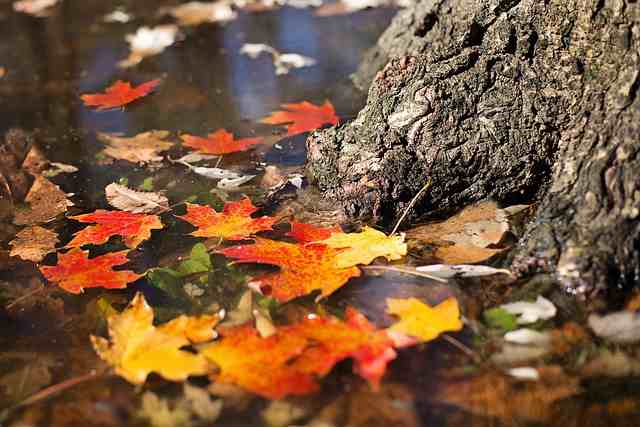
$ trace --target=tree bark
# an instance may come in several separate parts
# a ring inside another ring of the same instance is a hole
[[[393,224],[419,190],[430,180],[430,190],[411,212],[414,219],[446,213],[486,197],[508,204],[538,201],[537,213],[516,251],[514,268],[541,266],[554,273],[568,290],[581,294],[635,284],[640,278],[640,107],[640,3],[636,0],[422,0],[400,13],[364,61],[355,79],[360,86],[370,82],[368,101],[355,120],[311,135],[307,141],[309,156],[307,171],[326,195],[336,200],[350,216]]]

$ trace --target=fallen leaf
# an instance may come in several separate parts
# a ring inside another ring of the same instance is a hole
[[[516,368],[507,369],[506,373],[511,376],[517,379],[521,380],[525,380],[536,381],[540,379],[540,374],[539,376],[538,370],[532,367],[520,367]]]
[[[392,325],[389,329],[392,331],[401,333],[411,337],[417,338],[422,342],[430,341],[438,337],[441,333],[451,331],[460,331],[463,327],[456,298],[450,297],[434,307],[430,307],[419,300],[415,298],[401,299],[387,299],[387,313],[398,316],[400,320]]]
[[[225,1],[205,2],[192,1],[175,7],[165,9],[160,12],[171,15],[178,21],[178,25],[183,26],[194,26],[206,23],[213,23],[218,22],[222,23],[230,21],[236,18],[237,14],[232,8],[230,3]]]
[[[188,427],[192,426],[191,419],[191,412],[186,403],[182,400],[178,400],[171,405],[169,400],[161,398],[156,394],[150,391],[146,391],[142,396],[140,409],[137,415],[148,422],[153,427]]]
[[[150,238],[152,229],[162,229],[163,227],[159,217],[155,215],[148,215],[123,211],[115,211],[97,210],[92,213],[74,216],[70,218],[83,223],[95,223],[99,225],[90,226],[74,234],[74,238],[65,246],[69,248],[79,247],[88,244],[99,245],[107,242],[113,235],[123,236],[125,245],[130,248],[135,248],[142,242]]]
[[[215,421],[220,415],[223,408],[223,399],[212,400],[209,392],[204,389],[185,383],[183,386],[184,399],[189,405],[194,414],[200,419],[210,423]]]
[[[49,178],[54,177],[62,173],[73,173],[78,171],[78,168],[72,165],[56,162],[49,162],[49,168],[42,172],[43,176]]]
[[[335,249],[343,249],[336,257],[336,266],[340,268],[345,268],[361,264],[370,264],[376,257],[385,257],[388,261],[401,259],[407,252],[407,246],[404,242],[404,235],[398,235],[388,236],[382,232],[365,226],[361,232],[355,233],[334,233],[326,239],[317,242]]]
[[[327,100],[321,107],[305,101],[300,103],[295,103],[283,104],[284,111],[275,111],[272,115],[261,120],[261,123],[276,125],[286,124],[289,123],[287,127],[287,134],[289,136],[311,131],[319,128],[326,124],[337,125],[339,120],[335,113],[333,105]]]
[[[309,294],[315,290],[321,290],[320,298],[328,296],[347,282],[350,278],[360,276],[360,271],[357,267],[343,268],[336,267],[336,257],[341,252],[321,244],[295,244],[260,238],[255,238],[255,244],[227,248],[219,251],[224,255],[244,263],[261,263],[279,266],[280,272],[267,274],[254,280],[251,284],[259,286],[262,292],[271,296],[280,302],[286,302],[297,297]]]
[[[41,266],[40,270],[47,280],[56,284],[63,289],[71,293],[77,294],[82,292],[86,288],[100,287],[110,289],[118,289],[125,288],[127,284],[143,276],[128,270],[113,271],[112,267],[119,266],[128,262],[128,250],[109,253],[88,259],[89,252],[77,249],[73,249],[65,253],[58,253],[58,263],[54,266]]]
[[[385,331],[377,330],[358,311],[348,308],[344,322],[334,317],[310,316],[298,323],[277,328],[275,333],[265,338],[261,337],[256,329],[248,325],[220,329],[221,339],[200,349],[201,353],[219,367],[219,373],[215,374],[215,382],[234,384],[270,399],[279,399],[288,395],[301,395],[311,393],[319,389],[315,378],[327,375],[336,363],[349,358],[354,358],[354,371],[376,387],[385,371],[387,363],[396,356],[391,340]]]
[[[123,9],[121,8],[116,8],[114,11],[108,14],[104,15],[103,20],[104,22],[115,23],[126,23],[131,22],[132,16]]]
[[[130,67],[139,64],[144,58],[161,53],[166,48],[172,45],[176,40],[179,35],[179,28],[175,25],[162,25],[153,28],[147,27],[141,27],[135,33],[126,35],[124,39],[128,42],[130,49],[130,55],[126,59],[119,62],[118,66],[122,68]]]
[[[273,225],[278,219],[265,216],[258,218],[252,218],[251,215],[258,210],[252,203],[249,198],[246,197],[239,201],[226,203],[222,212],[218,212],[208,206],[186,203],[187,211],[186,215],[176,216],[190,223],[198,229],[190,234],[197,237],[215,237],[230,240],[241,240],[260,231],[271,230]]]
[[[227,154],[247,150],[251,148],[255,145],[263,142],[262,138],[246,138],[235,140],[233,134],[224,129],[220,129],[212,133],[208,134],[207,138],[199,137],[187,134],[179,135],[183,141],[183,145],[204,154],[219,155]]]
[[[603,349],[598,352],[598,354],[583,367],[581,373],[589,377],[606,377],[623,378],[634,377],[640,375],[640,361],[635,357],[628,354],[621,350],[615,350]]]
[[[56,233],[39,226],[32,226],[21,230],[9,244],[12,248],[9,256],[16,256],[24,260],[35,262],[40,262],[46,254],[53,252],[58,241],[58,237]]]
[[[313,66],[318,62],[312,58],[292,53],[281,53],[272,47],[265,44],[256,44],[246,43],[240,48],[240,53],[248,55],[250,58],[255,59],[263,53],[271,54],[275,70],[276,75],[283,75],[288,74],[291,69]]]
[[[168,159],[173,162],[185,164],[184,163],[190,164],[195,163],[202,161],[216,159],[220,156],[209,155],[203,154],[197,152],[193,152],[185,155],[176,160]]]
[[[508,331],[515,330],[518,326],[518,320],[516,316],[503,309],[499,307],[495,307],[484,311],[483,318],[488,327],[504,331]]]
[[[483,202],[464,208],[461,212],[445,221],[428,224],[416,227],[406,232],[407,238],[422,241],[435,246],[435,257],[445,264],[472,264],[483,261],[507,249],[500,247],[496,247],[509,229],[508,217],[503,210],[500,210],[494,202]]]
[[[316,242],[328,239],[332,234],[339,233],[343,233],[339,226],[323,228],[317,227],[311,224],[292,222],[291,225],[291,231],[286,234],[301,243],[309,243]]]
[[[50,11],[49,9],[57,4],[59,0],[23,0],[21,1],[17,1],[13,3],[13,7],[14,11],[29,14],[38,17],[45,17],[49,15]]]
[[[252,180],[256,175],[246,175],[236,178],[224,178],[219,181],[216,185],[217,188],[226,191],[239,191],[240,186]]]
[[[105,187],[105,195],[108,203],[112,206],[118,209],[134,213],[154,213],[165,212],[169,210],[168,199],[164,196],[158,193],[132,190],[122,185],[115,183],[111,183]]]
[[[193,375],[204,375],[208,370],[208,364],[204,356],[180,349],[190,344],[211,340],[215,335],[214,328],[220,319],[217,315],[207,315],[196,318],[183,315],[157,327],[153,326],[153,310],[146,302],[142,293],[138,293],[131,302],[129,307],[120,314],[114,315],[108,319],[110,340],[100,337],[90,336],[95,350],[101,358],[114,367],[116,373],[134,384],[143,384],[150,373],[154,372],[171,381],[183,381]]]
[[[551,343],[552,337],[550,333],[546,332],[541,332],[526,328],[522,328],[505,333],[503,338],[506,342],[524,345],[532,345],[547,346]]]
[[[98,111],[106,110],[121,107],[149,94],[160,84],[161,79],[155,79],[139,85],[133,88],[130,83],[119,80],[105,90],[105,93],[85,94],[80,97],[87,106],[97,107]]]
[[[129,138],[125,137],[121,137],[104,133],[98,133],[97,136],[99,140],[107,145],[101,152],[105,155],[115,159],[124,160],[134,163],[142,163],[159,162],[163,158],[158,154],[168,150],[173,146],[172,142],[166,141],[169,135],[169,131],[153,130],[147,132],[141,133]]]
[[[524,324],[533,323],[539,320],[546,320],[555,316],[557,310],[553,303],[542,296],[538,296],[535,302],[520,301],[501,305],[500,308],[510,313],[518,316],[518,324]]]
[[[460,264],[456,265],[440,264],[433,265],[416,267],[416,270],[425,273],[442,278],[462,277],[462,278],[487,276],[501,274],[512,275],[511,271],[504,269],[499,269],[487,266],[477,265],[472,265]]]
[[[597,336],[606,340],[617,343],[633,343],[640,340],[640,315],[636,312],[624,310],[603,315],[591,314],[588,318],[588,322],[589,326]]]
[[[58,367],[59,363],[53,355],[37,351],[33,353],[29,352],[11,352],[3,351],[1,362],[6,366],[12,367],[0,377],[0,386],[2,390],[3,403],[7,403],[7,407],[19,403],[24,399],[39,391],[50,384],[53,378],[52,371]]]
[[[42,176],[37,176],[25,200],[29,205],[29,209],[19,210],[15,213],[14,223],[20,225],[31,225],[49,222],[55,219],[57,216],[66,212],[68,207],[73,206],[73,203],[68,200],[66,194],[57,186]]]

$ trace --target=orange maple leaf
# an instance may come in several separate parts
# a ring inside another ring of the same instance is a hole
[[[87,106],[95,106],[100,111],[121,107],[149,94],[161,83],[160,78],[143,83],[133,88],[130,83],[119,80],[105,90],[105,93],[85,94],[80,97]]]
[[[82,292],[85,288],[92,288],[101,287],[109,289],[116,289],[125,288],[128,283],[134,281],[143,276],[128,270],[113,271],[112,267],[124,264],[129,261],[127,257],[128,250],[110,253],[89,259],[88,256],[89,252],[78,249],[73,249],[66,253],[59,253],[58,258],[58,264],[54,266],[41,266],[40,270],[47,280],[55,283],[63,289],[71,293],[77,294]]]
[[[253,138],[246,138],[235,140],[233,134],[224,129],[220,129],[207,135],[207,138],[200,137],[187,134],[179,135],[183,141],[183,145],[206,154],[219,155],[248,150],[254,145],[262,143],[263,139],[259,137]]]
[[[291,222],[291,230],[285,235],[292,237],[301,243],[307,243],[316,242],[328,239],[333,234],[342,232],[341,228],[337,226],[329,228],[322,228],[309,224],[295,222]]]
[[[222,212],[218,212],[208,206],[195,204],[186,203],[187,210],[187,214],[182,216],[176,216],[194,225],[198,229],[190,234],[199,237],[216,237],[231,240],[241,240],[260,231],[271,230],[273,225],[278,219],[265,216],[258,218],[252,218],[250,215],[258,210],[252,203],[249,198],[246,197],[239,201],[226,203]]]
[[[262,339],[255,329],[247,325],[224,329],[219,329],[222,339],[200,350],[203,355],[218,365],[220,372],[214,377],[217,382],[236,384],[269,399],[280,399],[290,394],[298,395],[311,393],[318,389],[317,379],[326,376],[336,364],[348,358],[354,358],[354,371],[366,379],[375,389],[386,369],[387,363],[396,357],[392,341],[385,331],[376,329],[365,317],[354,309],[348,308],[345,321],[333,317],[309,316],[299,323],[278,328],[274,334]]]
[[[264,275],[253,282],[259,286],[265,294],[269,294],[280,302],[286,302],[297,297],[309,294],[315,290],[321,290],[321,297],[326,297],[346,283],[349,279],[360,275],[360,271],[357,267],[343,268],[336,268],[335,257],[341,252],[321,244],[295,244],[256,237],[255,244],[238,246],[222,249],[220,253],[244,263],[261,263],[275,265],[280,267],[280,271]]]
[[[332,104],[328,101],[319,106],[305,101],[300,103],[291,103],[281,105],[286,111],[275,111],[268,117],[261,120],[262,123],[277,125],[290,123],[287,127],[287,134],[289,136],[311,131],[319,128],[326,124],[336,125],[339,121]]]
[[[107,242],[110,237],[116,235],[123,236],[125,245],[130,248],[136,248],[141,242],[150,238],[152,229],[162,229],[163,225],[157,215],[150,215],[120,211],[95,210],[93,213],[74,216],[69,218],[85,223],[95,223],[99,224],[95,226],[90,226],[76,233],[73,239],[65,246],[69,248],[82,246],[88,244],[98,245]]]

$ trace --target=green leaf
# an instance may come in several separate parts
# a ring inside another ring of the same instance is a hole
[[[197,273],[202,273],[210,271],[212,269],[212,265],[209,253],[205,245],[201,243],[198,243],[192,247],[189,259],[180,263],[178,267],[178,271],[181,276],[186,276]]]
[[[137,188],[143,191],[153,191],[153,177],[148,177],[143,180],[143,182]]]
[[[185,297],[184,291],[182,287],[182,282],[180,274],[176,271],[169,268],[156,268],[149,271],[146,276],[150,283],[157,288],[158,288],[165,292],[174,299],[184,299]]]
[[[517,317],[514,315],[501,308],[497,307],[484,311],[483,315],[485,323],[491,328],[500,329],[506,332],[514,330],[518,327],[517,321]]]

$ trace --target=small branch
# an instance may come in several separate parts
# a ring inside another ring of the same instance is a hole
[[[373,265],[367,266],[361,266],[360,268],[364,270],[382,270],[402,273],[420,277],[426,278],[443,283],[449,283],[446,279],[418,271],[417,270],[405,267],[389,266],[379,265],[381,266]]]
[[[480,363],[481,361],[480,357],[474,351],[464,344],[458,340],[451,336],[447,334],[442,334],[441,337],[453,346],[462,352],[470,358],[476,363]]]
[[[413,207],[426,191],[431,187],[431,182],[429,179],[427,182],[413,198],[400,217],[396,223],[393,229],[390,234],[392,235],[396,233],[399,227],[405,218]]]

